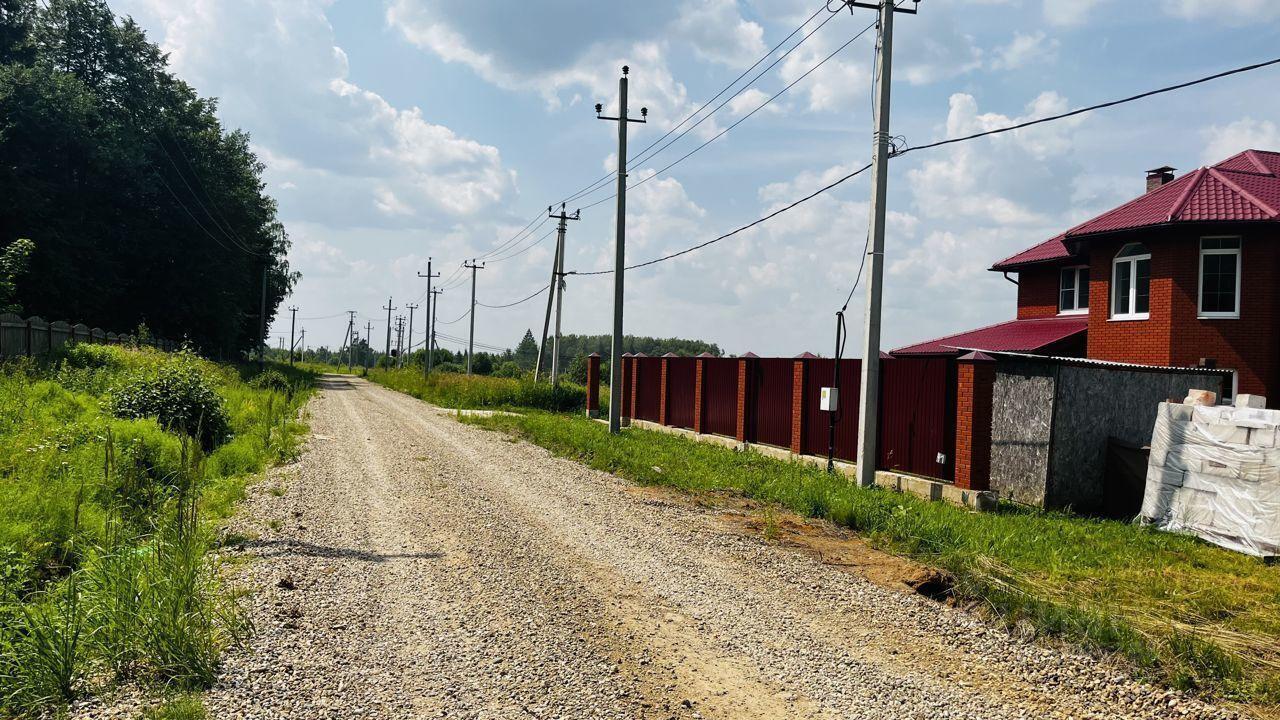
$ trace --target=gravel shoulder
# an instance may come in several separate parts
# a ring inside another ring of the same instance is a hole
[[[257,629],[249,647],[229,657],[223,678],[207,700],[213,718],[1229,718],[1234,713],[1134,681],[1111,661],[1009,636],[962,611],[876,583],[813,552],[768,543],[719,508],[636,488],[623,480],[550,455],[540,448],[457,422],[447,412],[358,379],[329,375],[309,408],[313,436],[302,459],[253,492],[233,529],[257,536],[236,552],[252,558],[234,569]],[[282,497],[267,491],[283,484]]]

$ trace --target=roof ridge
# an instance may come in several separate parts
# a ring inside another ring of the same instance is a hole
[[[1280,210],[1272,207],[1233,181],[1224,176],[1218,171],[1213,169],[1209,169],[1209,173],[1218,180],[1223,183],[1260,209],[1264,210],[1273,218],[1280,216]]]
[[[1182,212],[1194,191],[1200,186],[1206,173],[1206,168],[1202,167],[1192,173],[1193,180],[1188,183],[1170,209],[1167,217],[1167,221],[1173,221]]]
[[[1258,158],[1258,151],[1254,149],[1249,149],[1244,152],[1251,162],[1264,174],[1275,176],[1275,174],[1270,167],[1269,167]]]
[[[1093,217],[1081,222],[1065,231],[1061,235],[1064,240],[1072,236],[1073,232],[1082,227],[1130,206],[1167,191],[1179,183],[1194,177],[1205,169],[1200,168],[1154,190],[1144,193],[1122,204]],[[1195,180],[1187,183],[1193,187],[1197,184]]]

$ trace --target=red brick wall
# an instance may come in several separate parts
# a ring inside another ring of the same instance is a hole
[[[956,415],[955,486],[966,489],[979,490],[989,490],[991,442],[992,396],[995,371],[995,363],[989,360],[968,361],[963,359],[958,364],[957,382]]]
[[[1059,266],[1047,267],[1029,268],[1018,273],[1018,298],[1017,319],[1025,319],[1051,317],[1058,314]]]
[[[668,371],[669,359],[663,358],[660,363],[659,410],[659,424],[663,425],[667,425],[668,375]]]
[[[1214,229],[1180,230],[1175,233],[1148,233],[1141,239],[1152,252],[1150,320],[1140,321],[1109,321],[1111,262],[1125,240],[1093,244],[1089,252],[1093,259],[1091,305],[1088,336],[1088,357],[1122,362],[1193,366],[1202,358],[1215,358],[1218,367],[1237,370],[1240,392],[1261,394],[1280,399],[1280,339],[1275,332],[1280,315],[1280,289],[1276,285],[1280,271],[1280,251],[1276,248],[1280,233],[1243,232],[1242,236],[1241,315],[1239,319],[1198,319],[1199,241],[1202,235],[1233,234]]]
[[[702,433],[703,423],[703,380],[705,360],[700,357],[695,360],[695,387],[694,410],[694,432],[698,433]]]
[[[586,407],[587,413],[593,417],[599,412],[600,371],[600,366],[601,358],[598,354],[593,354],[587,357],[587,390]]]
[[[737,416],[735,438],[740,442],[746,441],[747,410],[748,406],[747,399],[749,375],[749,359],[743,358],[738,360]]]

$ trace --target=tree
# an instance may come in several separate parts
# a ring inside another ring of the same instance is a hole
[[[30,256],[34,249],[34,244],[28,239],[18,239],[0,253],[0,312],[21,313],[23,308],[15,301],[18,278],[26,273]]]
[[[18,284],[17,300],[27,312],[122,331],[145,321],[159,337],[187,337],[203,351],[231,353],[253,349],[261,342],[258,313],[263,272],[268,280],[267,309],[269,321],[298,278],[286,261],[289,240],[261,178],[265,166],[252,154],[247,133],[225,130],[216,117],[216,105],[169,72],[165,56],[133,20],[118,20],[103,0],[50,0],[41,8],[32,0],[0,0],[0,251],[22,236],[35,240],[28,271],[41,282]]]
[[[515,350],[515,361],[523,370],[530,370],[534,368],[536,364],[539,349],[538,344],[533,335],[531,330],[527,330]]]

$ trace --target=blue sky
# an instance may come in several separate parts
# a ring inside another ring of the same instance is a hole
[[[293,297],[311,345],[341,340],[348,308],[382,335],[388,294],[399,308],[422,297],[428,255],[449,280],[437,314],[442,324],[466,312],[468,289],[455,272],[463,259],[489,253],[559,199],[605,175],[614,161],[616,126],[594,119],[594,102],[615,103],[620,65],[631,65],[631,112],[647,105],[651,123],[632,126],[631,148],[639,151],[714,94],[820,7],[809,0],[714,0],[637,3],[561,0],[539,2],[372,0],[115,0],[114,10],[134,17],[168,53],[174,70],[206,95],[219,97],[222,121],[249,132],[294,243],[290,260],[304,276]],[[1185,172],[1250,147],[1280,150],[1280,70],[1273,68],[1036,129],[903,157],[891,162],[884,330],[886,348],[1013,317],[1015,288],[987,266],[1139,193],[1146,168],[1169,164]],[[1113,98],[1272,57],[1280,45],[1280,3],[1264,0],[1140,0],[923,0],[918,16],[897,16],[891,130],[915,145]],[[732,352],[778,355],[832,351],[832,319],[854,279],[866,230],[868,179],[863,176],[769,223],[695,254],[627,275],[627,333],[707,339]],[[640,262],[715,236],[778,207],[867,162],[870,154],[872,33],[867,33],[769,106],[691,158],[628,194],[628,258]],[[658,170],[749,111],[872,22],[872,10],[813,19],[802,46],[695,131],[631,173],[634,182]],[[477,299],[494,306],[522,298],[548,282],[554,237],[536,243],[551,223],[513,249],[531,248],[479,272]],[[569,229],[566,266],[573,271],[611,267],[614,207],[611,200],[587,210]],[[604,333],[610,328],[612,278],[570,278],[565,298],[565,332]],[[539,328],[545,305],[536,299],[515,308],[477,312],[477,342],[513,347],[526,328]],[[848,323],[857,346],[863,314],[859,290]],[[465,338],[466,320],[439,329]],[[610,194],[613,187],[570,204],[585,205]],[[272,332],[288,333],[288,313],[282,313]]]

